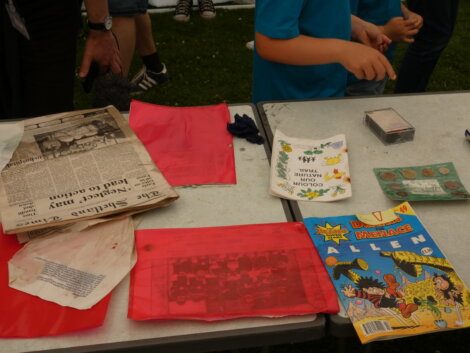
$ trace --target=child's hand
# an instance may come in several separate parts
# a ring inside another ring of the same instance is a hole
[[[383,80],[387,75],[392,81],[396,79],[395,71],[385,56],[377,50],[358,43],[350,42],[344,42],[344,46],[341,51],[339,59],[340,64],[344,66],[349,71],[354,74],[356,78],[370,80]]]
[[[423,17],[418,14],[410,10],[405,6],[402,4],[401,10],[402,8],[403,17],[407,20],[411,20],[413,23],[415,28],[416,28],[419,30],[423,25]]]
[[[381,28],[369,22],[367,22],[352,15],[352,38],[356,41],[375,49],[379,50],[381,52],[385,52],[392,41],[383,31]]]
[[[388,36],[393,42],[401,42],[410,43],[414,42],[414,36],[419,32],[419,28],[416,27],[417,23],[417,19],[405,19],[402,17],[394,17],[387,22],[383,27],[384,34]]]
[[[409,11],[408,15],[409,16],[405,19],[413,21],[415,26],[419,31],[423,25],[423,17],[418,14],[411,11]]]

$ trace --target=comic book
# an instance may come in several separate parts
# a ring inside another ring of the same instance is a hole
[[[428,233],[409,204],[405,202],[395,208],[370,214],[319,218],[306,218],[304,222],[312,239],[316,246],[332,280],[339,297],[362,343],[380,340],[460,328],[470,327],[470,292]]]

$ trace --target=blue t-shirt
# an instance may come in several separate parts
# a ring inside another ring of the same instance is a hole
[[[255,15],[255,31],[271,38],[280,39],[291,39],[296,37],[300,34],[318,38],[334,38],[346,40],[350,40],[351,32],[351,24],[349,0],[256,0]],[[335,64],[300,66],[275,63],[261,58],[255,50],[254,55],[253,82],[253,102],[272,100],[303,99],[322,97],[343,96],[346,87],[347,71],[339,64]]]

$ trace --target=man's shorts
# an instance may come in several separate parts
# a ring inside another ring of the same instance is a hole
[[[111,16],[132,16],[140,14],[143,14],[147,12],[148,4],[148,0],[108,0],[109,11]]]

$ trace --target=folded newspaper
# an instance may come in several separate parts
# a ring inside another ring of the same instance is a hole
[[[10,161],[0,174],[0,211],[4,231],[8,234],[27,232],[34,234],[47,234],[49,229],[62,229],[73,224],[80,229],[84,229],[89,220],[100,218],[112,219],[167,205],[178,198],[177,194],[164,178],[153,162],[143,146],[120,113],[113,106],[105,108],[71,112],[25,120],[23,138]]]

